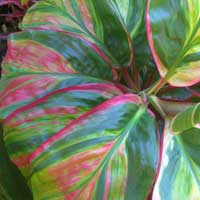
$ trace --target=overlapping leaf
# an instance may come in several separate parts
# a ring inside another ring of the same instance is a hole
[[[108,1],[110,5],[118,16],[118,18],[122,20],[123,24],[127,27],[127,29],[130,34],[131,38],[135,38],[136,37],[143,22],[144,15],[145,11],[146,0],[108,0]]]
[[[21,76],[13,77],[8,78],[0,82],[2,83],[0,87],[1,89],[0,98],[1,102],[0,107],[1,110],[0,117],[4,118],[17,109],[35,100],[51,93],[55,93],[60,90],[64,92],[66,88],[70,88],[77,85],[82,84],[88,84],[88,87],[93,86],[95,91],[96,86],[98,91],[103,93],[107,98],[111,98],[113,96],[118,95],[122,93],[121,89],[117,89],[119,88],[113,84],[97,79],[81,75],[66,74],[54,74],[46,73],[40,74],[34,73],[36,74],[29,74]]]
[[[51,84],[47,85],[51,88],[45,87],[42,94],[32,93],[29,83],[24,87],[14,88],[16,95],[21,92],[26,101],[20,101],[22,96],[17,96],[15,100],[19,100],[21,105],[19,107],[18,102],[12,101],[12,105],[9,105],[9,99],[10,95],[5,95],[4,101],[9,106],[3,105],[5,112],[7,116],[4,120],[4,140],[6,144],[7,150],[15,164],[26,171],[26,167],[29,167],[29,154],[54,134],[81,115],[100,103],[116,95],[123,94],[117,87],[112,84],[104,83],[94,83],[87,77],[81,77],[77,75],[66,75],[61,78],[61,83],[59,76],[53,79],[53,88]],[[42,79],[44,76],[38,76],[35,82],[30,84],[36,92],[37,82],[41,84]],[[15,110],[8,115],[7,110],[11,111],[11,106],[13,109],[13,103]],[[46,81],[50,80],[51,76],[46,76]],[[12,97],[15,98],[14,92],[11,93]],[[40,89],[38,92],[43,89],[40,86]]]
[[[139,97],[131,94],[117,96],[97,106],[96,105],[104,99],[96,96],[102,96],[97,92],[88,92],[83,85],[83,90],[80,88],[67,91],[58,95],[53,95],[46,98],[39,99],[27,106],[22,107],[9,116],[4,120],[5,132],[4,140],[8,151],[13,161],[22,171],[29,181],[34,195],[34,199],[49,199],[53,197],[63,199],[80,199],[84,196],[87,199],[129,199],[134,196],[138,199],[144,199],[148,194],[150,188],[153,182],[157,166],[157,138],[155,122],[154,118],[151,113],[147,111]],[[96,106],[88,112],[87,108]]]
[[[177,114],[172,123],[172,131],[176,133],[179,133],[195,127],[198,128],[200,127],[199,125],[200,121],[200,103],[199,103],[195,105],[190,107],[183,111],[178,114]]]
[[[158,68],[160,75],[166,79],[171,85],[176,86],[189,86],[199,82],[200,72],[200,53],[200,47],[199,43],[200,39],[200,0],[185,0],[181,1],[177,0],[171,0],[167,1],[163,0],[148,0],[147,27],[148,36],[150,47]]]
[[[114,67],[125,67],[129,66],[132,62],[132,45],[125,28],[114,11],[111,8],[106,0],[99,1],[83,0],[79,1],[63,0],[65,1],[59,0],[56,1],[52,0],[45,0],[37,3],[28,11],[23,21],[22,26],[23,29],[32,28],[38,28],[46,29],[69,32],[74,34],[91,42],[95,44],[108,56],[112,63]]]
[[[83,74],[104,78],[110,80],[112,79],[111,65],[110,66],[109,60],[96,46],[86,41],[74,36],[60,32],[43,30],[28,30],[23,32],[12,35],[10,40],[6,57],[3,63],[3,75],[9,74],[9,76],[15,73],[34,73],[39,72],[43,73],[47,72],[58,73],[71,73],[80,72]]]
[[[196,128],[192,128],[182,132],[182,134],[178,135],[173,135],[170,131],[170,121],[171,120],[167,119],[166,124],[164,135],[163,146],[163,153],[161,161],[160,170],[156,183],[154,190],[152,199],[161,200],[169,200],[180,199],[184,200],[193,199],[199,199],[200,195],[200,161],[199,156],[200,150],[200,139],[199,135],[200,133],[200,129]]]

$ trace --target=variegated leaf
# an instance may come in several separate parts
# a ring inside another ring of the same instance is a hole
[[[197,104],[192,106],[191,106],[183,111],[177,114],[175,117],[172,122],[172,127],[171,127],[173,132],[176,133],[182,133],[182,132],[195,127],[198,128],[200,128],[200,103]]]
[[[3,96],[5,104],[1,106],[4,108],[6,117],[3,121],[4,125],[4,140],[6,143],[7,150],[15,164],[19,167],[25,169],[28,167],[28,160],[29,154],[49,138],[72,121],[98,104],[116,95],[123,94],[117,87],[112,84],[104,83],[92,83],[92,79],[75,75],[65,75],[60,83],[59,76],[51,82],[54,86],[53,88],[51,84],[47,84],[50,88],[45,87],[43,93],[41,94],[34,93],[30,91],[30,85],[28,84],[21,87],[13,88],[12,94]],[[32,79],[32,84],[33,91],[37,91],[37,80],[41,85],[42,77],[38,77],[36,80]],[[16,94],[16,100],[20,101],[21,106],[17,109],[18,103],[13,101],[11,106],[9,100],[11,95],[13,99],[15,98],[14,94]],[[14,104],[14,109],[12,113],[10,108]],[[46,84],[50,77],[51,76],[46,76]],[[43,92],[41,87],[37,92]],[[24,97],[25,102],[21,101],[22,97]],[[6,113],[8,109],[10,114]],[[22,96],[18,96],[17,94],[21,94]],[[3,92],[6,93],[7,89]],[[18,148],[18,151],[14,150]],[[30,78],[29,76],[25,78]],[[15,88],[15,93],[13,92]]]
[[[89,91],[83,86],[82,90],[80,85],[71,90],[56,94],[48,95],[15,111],[4,120],[4,128],[5,132],[4,139],[8,152],[15,164],[21,169],[33,191],[34,199],[84,199],[107,199],[111,200],[116,199],[130,199],[134,196],[137,199],[145,199],[147,196],[153,183],[157,167],[158,151],[156,128],[154,116],[146,108],[139,96],[129,94],[116,96],[106,101],[101,92]],[[94,89],[93,85],[90,90]]]
[[[200,129],[196,128],[192,128],[182,132],[182,134],[178,135],[173,135],[170,130],[170,121],[168,118],[166,121],[164,133],[163,138],[163,149],[162,156],[159,168],[160,168],[156,182],[154,190],[152,200],[177,200],[179,199],[184,200],[198,200],[200,196],[200,156],[199,158],[200,150]]]
[[[148,38],[152,53],[154,57],[156,63],[160,74],[164,79],[172,85],[180,87],[193,85],[200,81],[200,36],[200,0],[182,0],[184,1],[176,0],[148,0],[147,25]]]
[[[63,32],[69,32],[87,40],[95,44],[108,56],[112,63],[114,67],[126,67],[131,65],[133,57],[132,54],[132,45],[127,32],[125,28],[114,11],[112,9],[109,4],[106,0],[99,1],[85,0],[56,0],[58,1],[50,0],[44,0],[38,2],[33,6],[29,9],[24,19],[21,27],[24,29],[37,28],[54,30]]]
[[[16,76],[5,79],[1,81],[0,90],[0,102],[1,100],[0,109],[1,109],[0,116],[2,119],[7,117],[10,114],[17,109],[40,98],[44,97],[50,94],[56,94],[64,91],[68,88],[72,88],[72,89],[78,85],[82,85],[88,90],[96,91],[98,95],[99,94],[104,96],[108,99],[112,97],[123,93],[123,87],[98,79],[81,75],[75,74],[47,73],[37,74],[39,73],[28,74],[21,76]]]
[[[91,43],[78,37],[71,35],[66,33],[47,30],[29,30],[12,35],[8,46],[8,50],[5,58],[3,62],[3,75],[5,76],[10,75],[8,76],[26,73],[79,73],[107,79],[112,79],[112,75],[111,70],[112,67],[109,60],[103,52],[97,47]]]

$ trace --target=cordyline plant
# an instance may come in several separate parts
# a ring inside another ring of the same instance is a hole
[[[199,102],[200,92],[199,82],[200,78],[200,0],[194,0],[41,0],[28,10],[21,25],[22,32],[11,35],[6,56],[3,63],[3,75],[0,83],[1,115],[3,126],[3,136],[6,149],[11,160],[20,170],[33,194],[33,198],[37,200],[55,199],[110,200],[141,200],[145,199],[162,200],[187,200],[200,199],[200,106]],[[4,167],[4,174],[10,174],[12,169]],[[11,181],[16,181],[14,176]]]

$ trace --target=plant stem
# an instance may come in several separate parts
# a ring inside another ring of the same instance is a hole
[[[157,94],[157,93],[166,83],[166,82],[164,78],[160,78],[162,79],[158,79],[160,80],[151,88],[150,89],[147,93],[147,95],[150,95],[155,94],[153,95]]]
[[[121,68],[121,70],[123,77],[126,82],[129,88],[130,87],[131,89],[135,89],[133,90],[138,91],[138,89],[135,85],[129,74],[126,67],[125,69],[123,68]]]

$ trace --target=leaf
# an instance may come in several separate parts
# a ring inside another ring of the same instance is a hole
[[[113,10],[118,16],[118,17],[122,22],[126,28],[129,33],[129,34],[132,39],[132,43],[133,43],[135,59],[134,63],[139,70],[140,70],[144,69],[147,65],[147,70],[149,70],[150,66],[148,65],[152,64],[148,61],[152,58],[151,53],[148,44],[145,27],[145,16],[146,0],[108,0],[109,3]]]
[[[121,22],[116,14],[114,13],[106,0],[99,1],[85,0],[77,0],[73,1],[69,0],[56,0],[58,1],[50,0],[44,0],[35,3],[28,11],[25,16],[21,27],[24,29],[33,29],[35,28],[55,30],[57,31],[73,33],[79,37],[89,41],[96,45],[108,56],[112,63],[114,67],[125,67],[129,66],[132,62],[132,45],[125,28]]]
[[[55,88],[50,87],[51,90],[46,90],[44,94],[34,97],[34,93],[29,94],[30,92],[23,87],[16,89],[16,94],[21,93],[25,97],[32,98],[30,103],[24,102],[19,102],[24,105],[9,113],[3,121],[5,134],[4,139],[8,153],[13,152],[10,155],[11,158],[18,167],[27,169],[29,154],[49,138],[72,121],[98,104],[118,94],[123,94],[120,90],[112,84],[104,83],[94,83],[84,80],[84,78],[76,75],[64,75],[65,80],[60,83],[53,82]],[[6,96],[4,101],[9,100],[9,96]],[[81,77],[85,84],[81,84]],[[35,88],[32,89],[37,90],[35,85],[31,83]],[[7,110],[11,111],[10,107],[8,106]],[[41,84],[41,79],[39,79],[39,83]],[[11,95],[14,99],[14,94]],[[27,88],[30,88],[29,84]],[[21,99],[19,95],[19,100]]]
[[[23,32],[18,33],[11,36],[11,40],[9,41],[8,50],[5,58],[3,62],[3,74],[5,75],[9,74],[9,76],[15,73],[44,73],[48,72],[57,73],[74,73],[80,72],[83,74],[104,78],[110,80],[112,79],[111,66],[107,57],[94,45],[90,43],[75,36],[71,35],[61,32],[52,31],[48,30],[28,30]]]
[[[153,95],[152,95],[148,97],[149,102],[154,106],[154,110],[155,108],[159,114],[164,118],[167,116],[174,117],[179,113],[184,110],[187,109],[195,104],[196,103],[184,101],[168,100],[163,99]]]
[[[199,160],[200,139],[199,135],[200,133],[200,129],[194,128],[188,129],[187,131],[183,131],[180,135],[173,135],[170,131],[170,121],[168,118],[166,121],[164,134],[163,139],[163,150],[159,174],[155,186],[152,199],[161,200],[172,200],[179,199],[184,200],[195,199],[199,199],[200,193],[200,158]]]
[[[199,63],[200,57],[200,30],[200,0],[185,0],[181,1],[177,0],[171,0],[167,1],[163,0],[148,0],[147,23],[147,29],[149,44],[160,74],[163,78],[173,86],[184,87],[193,85],[199,82],[200,70]]]
[[[8,78],[1,81],[0,90],[0,102],[1,100],[0,109],[1,109],[0,116],[2,119],[21,107],[38,99],[50,94],[56,94],[64,91],[68,88],[73,88],[80,85],[84,87],[90,91],[96,91],[109,99],[113,96],[118,95],[123,93],[123,87],[98,79],[81,75],[75,74],[44,73],[40,74],[36,73],[28,74],[21,76],[16,76]]]
[[[119,19],[121,19],[122,23],[126,26],[128,31],[130,34],[131,38],[135,38],[138,34],[140,29],[143,22],[144,15],[145,11],[146,0],[108,0],[108,1],[110,5],[113,9],[116,14],[117,14]]]
[[[0,199],[5,200],[20,200],[25,199],[29,200],[33,198],[32,197],[31,193],[26,184],[25,181],[24,177],[22,176],[17,168],[11,162],[6,151],[3,141],[3,137],[2,126],[0,126],[0,152],[1,156],[0,157]]]
[[[139,96],[131,94],[120,95],[107,100],[100,98],[94,98],[98,95],[94,91],[88,92],[85,88],[81,91],[77,90],[68,91],[55,95],[48,96],[48,98],[43,97],[43,100],[37,100],[34,104],[30,104],[19,109],[5,119],[4,124],[5,134],[4,139],[8,152],[12,159],[22,171],[29,181],[34,195],[34,199],[47,199],[51,198],[66,199],[79,199],[83,198],[88,199],[130,199],[134,196],[137,199],[145,199],[153,182],[157,166],[158,147],[155,120],[151,112],[146,109]],[[65,110],[61,109],[65,104],[66,110],[68,105],[75,106],[75,113],[70,113]],[[63,101],[64,96],[67,101]],[[80,110],[84,111],[81,115]]]
[[[175,133],[180,133],[189,129],[196,127],[196,128],[200,128],[200,103],[197,104],[192,106],[191,106],[185,110],[184,110],[176,115],[172,122],[172,131]]]

